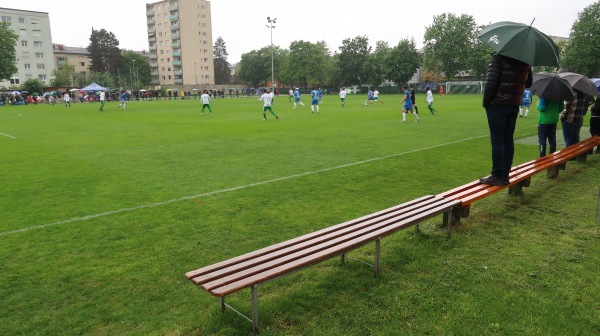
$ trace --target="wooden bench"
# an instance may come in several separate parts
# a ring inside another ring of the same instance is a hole
[[[220,298],[222,312],[228,307],[251,322],[255,332],[258,332],[258,287],[277,279],[336,256],[341,256],[342,262],[346,253],[374,241],[375,247],[374,269],[376,277],[379,273],[380,239],[432,217],[443,214],[445,218],[452,218],[449,212],[461,203],[457,200],[429,195],[380,211],[264,248],[186,273],[186,278],[211,294]],[[252,304],[251,319],[225,303],[225,296],[249,287],[251,288]],[[451,229],[450,222],[446,226]]]
[[[600,136],[595,136],[575,144],[543,157],[512,167],[509,176],[510,185],[502,186],[491,186],[481,183],[477,180],[439,194],[437,196],[461,201],[461,204],[445,216],[451,215],[454,218],[444,218],[444,222],[449,222],[453,225],[459,223],[461,218],[465,218],[469,216],[470,208],[471,203],[495,193],[508,187],[509,194],[514,195],[522,194],[522,187],[529,187],[532,176],[546,170],[549,177],[554,178],[558,176],[558,171],[565,169],[567,161],[574,159],[580,162],[585,162],[587,155],[592,153],[594,147],[600,145]]]

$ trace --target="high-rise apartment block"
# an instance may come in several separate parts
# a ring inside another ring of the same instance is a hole
[[[167,0],[146,4],[146,9],[151,72],[153,85],[199,85],[214,84],[214,72],[211,13],[210,1],[202,0]]]
[[[0,17],[1,21],[8,22],[10,26],[19,37],[15,49],[17,61],[16,63],[18,72],[12,75],[10,80],[0,81],[0,87],[19,86],[29,79],[37,79],[49,84],[54,66],[53,48],[49,17],[48,13],[4,8],[0,8]]]

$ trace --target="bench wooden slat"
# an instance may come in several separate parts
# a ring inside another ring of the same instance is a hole
[[[382,222],[389,223],[395,219],[400,218],[419,209],[436,206],[444,199],[432,197],[423,200],[419,203],[410,204],[409,206],[400,208],[395,211],[383,213],[379,217],[369,216],[365,216],[363,221],[351,221],[353,225],[340,226],[338,230],[332,231],[326,234],[314,236],[310,233],[311,239],[300,239],[299,243],[291,245],[285,248],[274,250],[270,253],[263,254],[225,267],[201,274],[190,279],[194,284],[199,285],[241,270],[265,263],[269,261],[295,252],[299,250],[306,249],[341,236],[347,235]]]
[[[325,235],[343,228],[352,226],[358,223],[385,215],[422,202],[429,199],[433,199],[435,195],[428,195],[373,213],[348,221],[320,230],[292,239],[251,252],[214,264],[203,267],[186,273],[185,278],[192,279],[205,274],[234,265],[238,264],[246,260],[250,260],[263,255],[275,252],[317,237]]]
[[[449,201],[438,207],[414,215],[393,224],[368,233],[366,235],[349,240],[342,243],[285,264],[268,270],[263,272],[244,277],[239,280],[211,290],[209,291],[213,296],[222,297],[253,285],[258,284],[273,279],[291,272],[317,263],[338,255],[342,252],[351,250],[361,246],[368,242],[384,237],[419,222],[438,215],[449,209],[461,203],[458,201],[450,201]]]
[[[563,164],[571,158],[585,153],[595,146],[600,144],[600,137],[595,136],[541,158],[536,159],[516,166],[511,169],[509,186],[491,186],[482,184],[477,180],[439,194],[438,196],[461,200],[463,206],[467,206],[471,203],[512,185],[519,183],[524,180],[528,179],[535,174],[548,169],[559,164]]]
[[[426,213],[433,209],[447,209],[458,202],[439,198],[432,201],[426,200],[427,204],[420,204],[419,207],[407,212],[403,212],[381,221],[375,221],[371,223],[366,223],[357,228],[348,228],[334,234],[325,238],[320,238],[311,243],[282,252],[268,258],[262,256],[250,262],[244,262],[238,265],[235,265],[225,272],[221,270],[191,279],[194,284],[202,284],[202,288],[209,291],[216,288],[266,270],[276,267],[329,248],[333,248],[349,240],[356,239],[360,239],[369,233],[377,230],[381,230],[391,225],[407,218],[413,218],[424,212]],[[368,238],[365,243],[369,243]],[[341,249],[339,253],[344,252]]]

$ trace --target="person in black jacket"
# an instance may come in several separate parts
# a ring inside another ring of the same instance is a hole
[[[512,164],[514,153],[514,142],[513,135],[524,89],[532,85],[532,75],[531,66],[518,60],[505,56],[493,53],[488,67],[483,95],[483,106],[486,110],[492,149],[492,166],[491,175],[479,180],[483,184],[498,186],[509,184],[509,174]]]

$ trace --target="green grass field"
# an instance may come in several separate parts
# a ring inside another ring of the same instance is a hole
[[[191,284],[184,276],[185,272],[429,194],[436,194],[487,175],[491,166],[489,135],[480,95],[434,97],[438,115],[430,116],[422,95],[418,95],[421,121],[415,124],[412,114],[401,124],[400,96],[381,96],[386,104],[362,105],[365,96],[350,96],[344,109],[336,96],[326,96],[319,115],[310,113],[310,99],[304,95],[306,107],[293,110],[286,96],[277,98],[274,109],[281,119],[262,121],[262,103],[255,98],[214,99],[212,103],[214,114],[201,116],[198,100],[129,102],[125,111],[110,102],[101,113],[98,104],[38,105],[0,107],[0,335],[252,335],[251,324],[230,311],[220,314],[219,300]],[[333,259],[261,287],[259,294],[259,321],[265,335],[600,335],[600,284],[597,279],[600,260],[600,227],[596,218],[599,192],[600,155],[593,155],[584,163],[570,162],[556,180],[537,175],[523,197],[510,197],[503,192],[475,203],[470,216],[457,228],[449,241],[436,218],[382,240],[382,273],[377,279],[364,264]],[[537,157],[537,112],[533,108],[528,119],[520,118],[517,123],[515,165]],[[244,312],[250,312],[250,291],[243,291],[228,297],[228,302]],[[366,246],[350,254],[364,261],[372,260],[374,246]],[[585,126],[581,137],[590,136]]]

